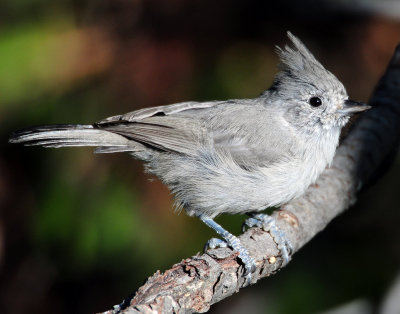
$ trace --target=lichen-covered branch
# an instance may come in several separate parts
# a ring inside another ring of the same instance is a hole
[[[370,102],[373,108],[361,116],[338,149],[336,155],[330,168],[326,169],[315,184],[309,187],[303,196],[287,204],[273,214],[279,227],[287,234],[296,251],[309,241],[334,218],[356,201],[356,193],[364,186],[373,182],[386,170],[396,151],[400,140],[400,46],[398,46],[386,72],[378,84]],[[136,293],[135,297],[125,300],[123,304],[108,312],[133,313],[154,313],[158,312],[177,313],[205,312],[214,304],[238,291],[244,285],[243,268],[236,254],[228,248],[219,248],[185,259],[163,273],[157,271]],[[253,276],[253,283],[278,271],[283,263],[276,245],[268,233],[256,228],[252,228],[240,236],[240,240],[257,262],[257,269]]]

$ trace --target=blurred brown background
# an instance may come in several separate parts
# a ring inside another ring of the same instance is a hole
[[[181,101],[255,97],[271,84],[278,60],[273,46],[287,44],[286,29],[300,37],[322,63],[342,80],[353,99],[367,101],[400,39],[400,1],[359,0],[355,1],[254,1],[114,0],[96,1],[2,0],[0,6],[0,313],[89,313],[109,309],[138,288],[148,276],[200,251],[208,238],[215,235],[198,220],[173,212],[171,198],[166,188],[143,173],[141,164],[124,154],[93,155],[91,148],[42,149],[7,144],[10,132],[32,125],[54,123],[91,123],[108,116],[150,106],[162,105]],[[361,195],[357,206],[337,219],[294,258],[285,270],[212,307],[211,313],[318,313],[349,303],[361,306],[364,314],[377,309],[400,268],[399,187],[400,166],[398,158],[387,175]],[[234,233],[239,233],[244,216],[221,216],[218,221]]]

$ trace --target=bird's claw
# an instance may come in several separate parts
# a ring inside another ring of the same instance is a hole
[[[248,251],[243,247],[238,238],[232,235],[227,241],[216,238],[211,238],[213,239],[208,240],[205,246],[205,252],[209,249],[222,248],[231,247],[235,251],[239,253],[238,256],[242,262],[244,266],[245,285],[244,286],[250,285],[252,280],[252,274],[256,269],[256,264],[254,259],[250,255]]]
[[[244,285],[245,286],[249,285],[252,280],[252,274],[256,269],[256,263],[254,259],[250,255],[246,248],[243,246],[238,238],[224,229],[217,223],[211,218],[205,215],[199,215],[199,218],[208,226],[216,231],[224,240],[214,238],[208,241],[205,247],[206,251],[208,248],[225,247],[229,246],[233,251],[238,252],[238,256],[244,265],[244,275],[246,279]]]
[[[224,248],[228,247],[228,243],[226,241],[216,238],[212,238],[206,242],[204,249],[204,251],[206,251],[210,249],[223,248]]]
[[[284,232],[277,226],[275,222],[276,222],[274,218],[268,215],[264,214],[257,214],[253,215],[245,221],[242,228],[244,233],[247,227],[249,228],[254,227],[258,227],[262,229],[267,232],[269,232],[274,241],[277,245],[277,247],[280,251],[283,262],[282,266],[286,266],[291,259],[291,255],[293,251],[293,247],[291,243]]]

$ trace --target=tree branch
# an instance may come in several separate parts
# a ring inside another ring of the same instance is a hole
[[[388,161],[392,161],[400,140],[400,44],[396,50],[386,72],[378,84],[370,102],[374,108],[362,115],[338,149],[331,166],[325,170],[314,185],[310,186],[303,196],[292,201],[273,213],[277,221],[277,225],[286,233],[296,252],[309,241],[333,219],[356,201],[356,194],[363,186],[371,184],[375,180],[388,168]],[[238,291],[244,285],[243,268],[237,254],[228,248],[219,248],[185,259],[163,273],[157,272],[138,290],[133,298],[128,298],[119,306],[105,313],[140,313],[171,312],[182,313],[205,312],[214,304]],[[281,268],[282,261],[275,243],[269,234],[257,228],[252,228],[240,236],[240,240],[257,262],[257,269],[253,276],[253,284],[262,278],[275,273]]]

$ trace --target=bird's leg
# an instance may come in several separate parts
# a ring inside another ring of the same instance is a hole
[[[284,232],[276,225],[276,221],[273,217],[266,214],[254,213],[249,213],[250,218],[246,219],[243,225],[243,233],[247,227],[251,228],[252,227],[258,227],[269,233],[276,244],[280,252],[283,262],[282,266],[284,266],[290,261],[291,255],[293,251],[293,247],[291,243]]]
[[[206,251],[208,248],[225,247],[229,246],[235,251],[239,253],[239,259],[243,262],[245,270],[246,281],[245,285],[247,286],[251,283],[252,275],[256,268],[256,264],[254,259],[250,255],[246,248],[243,246],[238,238],[224,229],[222,226],[217,223],[211,218],[204,215],[199,215],[199,218],[208,226],[217,232],[225,241],[219,239],[213,238],[207,242],[206,247]]]

